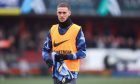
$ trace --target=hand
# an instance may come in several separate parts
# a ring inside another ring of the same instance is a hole
[[[49,68],[53,66],[53,61],[50,59],[49,58],[46,62],[46,63]]]
[[[62,54],[55,54],[55,61],[60,62],[66,60],[67,60],[67,56]]]

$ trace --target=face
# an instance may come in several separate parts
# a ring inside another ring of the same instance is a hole
[[[61,22],[65,22],[70,15],[71,15],[71,11],[66,7],[59,7],[57,8],[57,12],[58,20]]]

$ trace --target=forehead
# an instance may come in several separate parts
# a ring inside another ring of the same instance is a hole
[[[66,7],[59,7],[58,6],[57,11],[68,11],[70,10]]]

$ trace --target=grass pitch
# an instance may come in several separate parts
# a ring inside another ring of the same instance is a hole
[[[79,76],[79,78],[77,80],[77,84],[140,84],[140,78],[136,77],[138,78],[126,77],[128,78],[120,77],[121,78],[117,77],[118,78],[112,77],[102,77],[88,76]],[[15,78],[5,78],[7,79],[3,78],[0,78],[0,84],[53,84],[51,77],[35,77],[21,78],[13,77]]]

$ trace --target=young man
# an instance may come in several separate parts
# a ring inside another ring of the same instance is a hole
[[[53,74],[54,84],[76,84],[76,79],[78,76],[79,69],[80,65],[80,59],[85,58],[86,54],[86,49],[85,38],[81,27],[73,23],[70,18],[71,13],[70,6],[66,3],[61,3],[57,6],[57,10],[58,24],[52,26],[49,32],[48,33],[47,37],[45,41],[44,46],[42,50],[42,55],[44,60],[49,67],[52,67],[53,65]],[[63,66],[63,68],[62,68],[58,65],[63,65],[63,63],[67,66]],[[61,74],[70,74],[64,76]],[[52,55],[54,56],[54,59],[52,59]],[[53,62],[52,61],[52,60],[56,62],[55,63]],[[56,70],[59,69],[61,68],[61,70]],[[63,79],[63,78],[65,78],[64,82]],[[59,66],[58,68],[56,67]],[[62,72],[60,71],[63,70]],[[52,52],[53,54],[51,54]],[[62,81],[61,79],[62,77]]]

